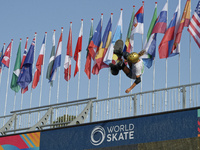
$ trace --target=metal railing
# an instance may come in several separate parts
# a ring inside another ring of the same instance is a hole
[[[28,109],[20,110],[11,112],[11,114],[16,114],[11,128],[2,132],[8,134],[25,131],[30,131],[29,129],[40,121],[42,122],[36,127],[40,130],[42,129],[62,127],[67,125],[75,119],[87,105],[92,100],[92,104],[86,118],[84,118],[84,122],[86,123],[98,121],[128,117],[155,113],[175,110],[194,107],[200,106],[199,105],[198,97],[200,92],[200,83],[193,83],[195,84],[190,84],[172,87],[155,90],[143,92],[136,93],[128,95],[120,96],[109,98],[101,99],[91,98],[74,101],[69,102],[50,105]],[[12,115],[0,117],[0,130],[2,134],[1,128],[6,125],[4,124],[10,119]],[[45,122],[41,121],[46,114]]]

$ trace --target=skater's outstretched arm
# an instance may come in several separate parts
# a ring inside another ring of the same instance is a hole
[[[134,83],[127,89],[126,90],[125,92],[128,93],[138,84],[141,82],[141,79],[139,74],[137,77],[136,75],[136,79]]]

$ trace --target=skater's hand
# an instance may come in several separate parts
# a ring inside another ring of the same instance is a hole
[[[124,92],[128,93],[133,89],[131,88],[129,88]]]

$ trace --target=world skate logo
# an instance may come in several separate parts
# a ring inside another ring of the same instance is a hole
[[[106,135],[105,130],[102,126],[97,126],[92,130],[91,135],[91,143],[96,146],[97,146],[103,143],[104,140]]]

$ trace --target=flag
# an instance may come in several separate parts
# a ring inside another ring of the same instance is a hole
[[[63,27],[61,29],[61,33],[57,47],[56,54],[55,55],[55,59],[54,59],[52,71],[50,77],[50,82],[54,80],[55,80],[57,70],[58,66],[59,68],[61,64],[61,59],[62,45],[62,41]]]
[[[104,33],[99,49],[99,50],[96,55],[95,58],[94,65],[92,71],[92,73],[97,75],[99,72],[99,70],[105,67],[105,64],[103,63],[103,59],[107,50],[109,45],[110,45],[112,32],[111,33],[112,27],[112,15],[114,14],[111,14],[111,16],[109,20],[105,30]]]
[[[125,45],[123,51],[123,52],[127,52],[130,53],[132,51],[133,47],[133,40],[131,38],[131,31],[133,26],[133,22],[135,14],[135,6],[133,6],[133,10],[131,18],[129,25],[129,26],[126,38]]]
[[[184,27],[188,27],[189,26],[190,18],[191,1],[192,0],[187,0],[185,6],[182,16],[178,30],[176,36],[173,48],[173,50],[176,49],[177,45],[179,44],[181,39],[182,33]]]
[[[177,30],[176,30],[178,27],[180,22],[179,21],[180,16],[179,13],[179,5],[178,5],[172,19],[164,36],[159,46],[159,56],[161,59],[164,58],[170,57],[175,55],[179,53],[179,50],[172,50],[173,45],[174,43],[175,37]]]
[[[88,79],[91,79],[91,54],[89,53],[89,49],[88,48],[93,36],[93,19],[91,19],[91,26],[90,30],[89,41],[87,49],[87,53],[85,67],[85,71],[84,69],[85,72],[88,77]]]
[[[65,57],[64,70],[64,77],[66,81],[69,81],[71,77],[71,66],[72,52],[72,22],[70,22],[70,27],[68,39],[67,48],[67,52]]]
[[[199,1],[196,8],[194,13],[191,19],[189,26],[188,31],[194,39],[200,49],[200,1]]]
[[[25,45],[25,47],[22,59],[20,69],[21,70],[23,65],[28,51],[27,48],[28,41],[28,37],[27,37]],[[23,95],[27,90],[28,92],[28,85],[24,90],[22,87],[21,92]]]
[[[156,36],[155,32],[153,35],[152,32],[154,27],[157,19],[157,3],[156,1],[155,8],[153,15],[148,31],[146,41],[145,40],[144,48],[146,52],[141,58],[142,58],[145,66],[149,68],[152,66],[152,62],[155,56],[156,40]],[[153,52],[153,53],[150,52],[154,51]],[[150,53],[152,54],[149,54]]]
[[[79,70],[80,66],[81,53],[82,47],[82,43],[83,29],[83,18],[81,21],[81,26],[78,39],[77,42],[77,43],[74,55],[74,59],[76,62],[74,76],[75,78],[75,76]]]
[[[101,18],[95,31],[90,43],[88,47],[89,52],[93,60],[95,59],[96,52],[98,52],[100,44],[101,44],[101,37],[102,27],[103,19],[103,15],[102,13]]]
[[[24,61],[23,65],[18,78],[17,82],[20,87],[24,89],[31,83],[32,79],[32,67],[34,58],[34,54],[35,46],[36,38],[35,36],[32,42],[26,57]]]
[[[168,4],[167,1],[163,8],[158,17],[155,25],[152,31],[152,35],[154,33],[163,33],[163,35],[166,31],[167,25],[167,13],[168,9],[167,11]]]
[[[41,48],[38,58],[36,64],[36,70],[34,76],[34,78],[32,84],[32,88],[35,89],[39,81],[41,73],[41,66],[43,65],[44,61],[45,50],[46,42],[46,37],[47,33],[45,33],[45,34]]]
[[[46,78],[50,81],[51,74],[52,70],[55,57],[55,30],[54,30],[52,38],[52,48],[50,57],[48,66],[46,76]],[[52,81],[51,84],[52,86]]]
[[[10,43],[6,49],[1,62],[3,62],[1,63],[5,65],[3,66],[7,66],[5,67],[9,68],[10,60],[11,53],[12,45],[13,40],[12,39]]]
[[[138,33],[143,34],[144,30],[143,28],[144,24],[143,22],[144,10],[144,4],[143,2],[143,6],[140,7],[140,8],[135,15],[133,22],[132,30],[131,35],[135,34],[133,33]]]
[[[103,62],[108,65],[112,62],[113,53],[114,47],[115,42],[119,39],[122,39],[122,14],[123,10],[121,9],[120,17],[119,18],[116,29],[112,38],[112,41],[111,41],[107,51],[104,57]],[[110,39],[106,40],[109,41],[109,40]],[[110,32],[111,34],[111,31]]]
[[[20,90],[20,86],[17,84],[17,80],[19,76],[20,72],[21,58],[21,38],[20,41],[17,54],[15,62],[15,64],[12,77],[10,88],[14,91],[17,92]]]
[[[5,45],[5,44],[4,42],[4,46],[3,46],[1,51],[0,54],[0,72],[1,74],[2,66],[2,62],[3,56],[3,52]]]
[[[144,48],[146,51],[146,52],[141,58],[143,59],[144,65],[148,68],[150,68],[152,65],[152,63],[155,57],[156,49],[156,41],[157,33],[165,33],[167,25],[167,6],[168,4],[166,3],[163,8],[155,22],[153,29],[152,29],[150,25],[150,29],[148,33],[150,33],[151,31],[151,34],[149,38],[149,34],[147,34],[147,38],[148,40],[145,44]],[[154,15],[152,21],[153,23],[155,20],[155,13],[157,10],[157,4],[156,2],[156,7],[154,13]]]
[[[28,37],[27,37],[25,45],[25,47],[22,59],[20,68],[22,69],[23,64],[26,57],[28,51],[27,51]]]

